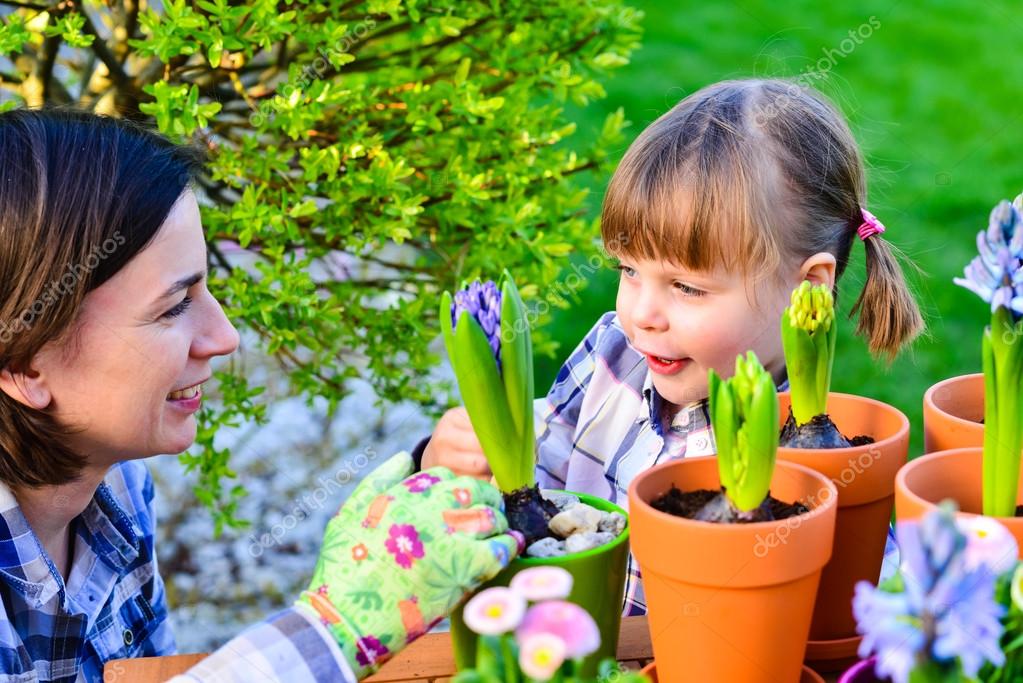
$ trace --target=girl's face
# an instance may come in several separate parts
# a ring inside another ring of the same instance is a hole
[[[35,358],[27,385],[32,403],[47,408],[61,424],[83,428],[72,438],[77,451],[88,456],[90,465],[100,465],[158,454],[183,452],[195,441],[196,415],[202,395],[194,389],[211,377],[210,359],[231,353],[238,347],[239,335],[206,287],[207,255],[197,202],[191,191],[184,191],[152,242],[114,276],[86,296],[78,330],[68,345],[47,345]]]
[[[666,401],[679,406],[708,397],[708,370],[713,369],[724,378],[733,376],[736,356],[752,349],[778,382],[783,376],[785,364],[781,346],[780,317],[798,280],[769,286],[765,283],[756,289],[757,306],[750,305],[743,276],[720,270],[710,273],[688,271],[664,261],[623,257],[620,261],[621,274],[616,308],[619,319],[632,346],[645,355],[655,388]]]

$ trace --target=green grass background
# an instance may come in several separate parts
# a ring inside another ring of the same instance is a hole
[[[888,226],[887,238],[924,272],[910,278],[929,328],[926,334],[891,365],[870,357],[852,322],[842,318],[832,389],[880,399],[903,410],[912,422],[911,458],[922,451],[922,397],[927,387],[943,378],[980,370],[980,333],[990,316],[983,301],[951,282],[975,254],[974,237],[999,199],[1013,197],[1023,189],[1023,166],[1018,153],[1023,125],[1023,6],[1005,2],[954,2],[870,1],[830,4],[809,1],[701,3],[660,1],[633,3],[645,12],[643,46],[607,85],[608,99],[568,113],[579,124],[579,136],[595,135],[607,114],[621,106],[632,125],[617,157],[644,127],[688,94],[718,80],[740,77],[798,77],[825,56],[825,50],[839,50],[850,32],[875,18],[880,27],[818,78],[808,79],[835,101],[847,117],[867,159],[871,210]],[[562,362],[602,312],[613,309],[618,275],[610,269],[592,278],[570,309],[556,312],[549,329],[561,345],[556,358],[536,358],[537,393],[549,388]],[[846,314],[860,292],[865,274],[862,245],[857,245],[843,280],[842,309]],[[603,177],[592,185],[592,210],[595,217],[608,179]]]

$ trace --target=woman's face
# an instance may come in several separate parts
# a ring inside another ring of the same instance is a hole
[[[158,454],[184,452],[194,441],[197,429],[195,416],[202,396],[193,389],[211,377],[211,358],[232,353],[238,346],[239,336],[206,286],[207,255],[197,202],[191,191],[184,192],[151,243],[114,276],[86,296],[78,330],[68,346],[45,346],[32,364],[49,409],[61,424],[83,428],[73,437],[78,451],[88,456],[91,465],[100,465]]]

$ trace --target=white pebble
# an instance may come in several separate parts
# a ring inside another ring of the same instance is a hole
[[[565,542],[551,537],[548,537],[537,541],[530,545],[525,552],[527,556],[539,558],[561,556],[566,555]]]
[[[624,531],[626,524],[626,519],[622,514],[615,512],[604,512],[598,526],[598,531],[603,532],[610,532],[616,537]]]
[[[577,553],[599,547],[614,540],[615,536],[608,532],[585,532],[572,535],[565,542],[565,549],[570,553]]]
[[[574,495],[566,493],[545,493],[544,498],[551,502],[561,511],[567,510],[579,504],[580,502],[579,498]]]
[[[580,503],[552,518],[549,523],[550,530],[559,537],[566,538],[576,533],[585,532],[596,532],[602,516],[600,511],[587,505]]]

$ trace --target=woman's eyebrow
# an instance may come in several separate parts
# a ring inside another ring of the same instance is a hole
[[[167,298],[182,290],[187,289],[201,281],[206,277],[206,271],[201,272],[197,272],[178,280],[162,294],[157,299],[157,301]]]

